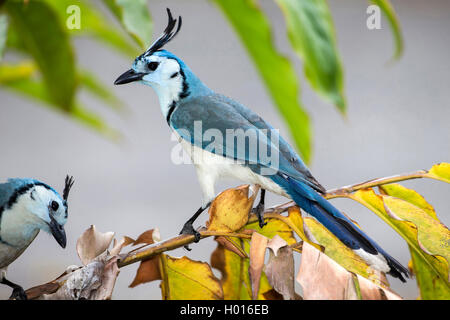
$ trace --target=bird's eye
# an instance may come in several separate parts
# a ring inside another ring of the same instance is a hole
[[[51,202],[51,207],[53,211],[57,211],[59,207],[59,206],[58,202],[54,201]]]
[[[155,61],[148,63],[147,66],[149,70],[154,71],[156,70],[159,64],[158,62],[153,62]]]

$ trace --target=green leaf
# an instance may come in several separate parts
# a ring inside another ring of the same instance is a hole
[[[103,0],[120,21],[127,32],[132,36],[142,49],[146,49],[150,44],[152,33],[152,22],[149,11],[147,7],[147,0]]]
[[[403,52],[404,46],[403,42],[403,38],[399,22],[394,9],[390,1],[388,0],[371,0],[371,2],[378,6],[383,13],[387,19],[391,27],[394,38],[395,46],[395,50],[394,54],[393,59],[396,59],[400,58]]]
[[[432,269],[429,268],[426,262],[422,259],[420,255],[418,254],[410,247],[413,269],[420,292],[420,299],[427,300],[450,300],[450,291],[448,287],[444,281],[446,281],[435,274]]]
[[[6,14],[0,13],[0,62],[2,59],[6,43],[7,38],[8,26],[8,18]]]
[[[74,36],[90,36],[110,46],[120,52],[128,56],[135,56],[139,54],[139,50],[126,36],[121,30],[114,26],[113,22],[108,19],[93,3],[92,1],[81,0],[45,0],[54,10],[60,19],[61,23],[65,25],[68,15],[66,12],[67,7],[75,4],[80,7],[81,17],[81,30],[74,29],[72,30],[67,29],[70,34]]]
[[[22,79],[31,77],[35,73],[36,69],[36,65],[32,62],[28,61],[24,61],[17,64],[0,64],[0,84],[6,84],[10,82]]]
[[[124,105],[115,94],[100,82],[95,75],[85,70],[80,70],[82,71],[78,71],[78,79],[81,86],[102,101],[107,104],[115,110],[118,111],[124,111]]]
[[[14,28],[24,48],[34,59],[42,74],[49,99],[55,104],[67,111],[71,109],[73,105],[76,87],[74,57],[67,33],[66,33],[53,10],[46,3],[33,1],[27,3],[12,1],[8,1],[4,6],[11,19],[11,28]]]
[[[100,133],[109,139],[118,140],[122,136],[116,130],[111,128],[104,123],[98,115],[88,110],[79,103],[75,102],[73,106],[70,110],[64,110],[51,99],[46,88],[45,84],[41,81],[30,76],[29,72],[30,68],[27,64],[20,64],[16,66],[16,72],[11,72],[16,75],[15,78],[11,77],[7,80],[5,69],[9,72],[13,71],[14,66],[0,66],[0,82],[5,88],[24,95],[40,102],[47,106],[73,118],[82,124]],[[20,79],[18,76],[19,74],[23,76]]]
[[[255,0],[213,0],[219,6],[238,34],[256,66],[265,83],[274,102],[287,123],[294,140],[302,155],[305,161],[309,162],[311,155],[311,131],[309,118],[302,106],[299,100],[299,88],[298,79],[290,61],[280,54],[273,45],[271,30],[268,20],[264,14],[259,8]]]
[[[276,0],[285,16],[287,25],[289,38],[292,45],[296,52],[302,58],[305,75],[313,88],[326,99],[338,107],[341,112],[345,113],[346,107],[343,86],[343,72],[336,44],[335,32],[331,15],[326,1],[322,0]]]

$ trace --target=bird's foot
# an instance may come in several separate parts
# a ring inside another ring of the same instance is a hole
[[[23,288],[21,287],[17,287],[15,288],[14,288],[12,293],[9,299],[12,300],[27,300],[27,296]]]
[[[264,215],[265,207],[263,203],[259,203],[252,211],[257,215],[259,223],[259,227],[262,228],[268,223],[266,222],[264,222]]]
[[[192,222],[189,221],[185,223],[180,233],[181,234],[194,235],[194,241],[195,243],[199,242],[201,237],[200,233],[196,230],[194,228]],[[191,251],[191,250],[187,244],[184,248],[189,251]]]

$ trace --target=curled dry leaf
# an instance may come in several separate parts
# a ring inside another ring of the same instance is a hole
[[[117,257],[107,260],[106,252],[86,265],[72,272],[63,278],[60,278],[59,287],[57,291],[51,294],[43,294],[39,299],[48,300],[77,300],[81,299],[94,300],[103,300],[110,299],[111,297],[119,270],[117,266]]]
[[[259,187],[252,187],[253,194],[249,198],[249,185],[245,185],[236,188],[228,189],[218,195],[210,206],[209,213],[210,217],[207,226],[209,231],[234,232],[246,225],[251,210]]]
[[[264,261],[265,253],[268,241],[268,238],[256,232],[254,232],[251,239],[250,246],[250,251],[249,258],[250,262],[249,267],[249,274],[251,283],[252,293],[252,298],[253,300],[257,299],[262,271],[264,266]]]
[[[160,240],[160,232],[158,228],[153,229],[149,230],[148,230],[143,233],[134,241],[133,245],[142,244],[150,244],[161,241]]]
[[[282,295],[285,300],[296,300],[294,273],[294,260],[292,248],[288,246],[287,242],[277,235],[268,242],[267,246],[269,249],[269,259],[264,271],[268,279],[269,283],[278,293]]]
[[[79,257],[83,264],[83,265],[87,265],[92,261],[98,256],[107,250],[110,245],[112,241],[114,236],[114,232],[108,232],[104,233],[97,231],[94,225],[90,225],[92,226],[84,232],[79,238],[77,242],[76,249]]]
[[[241,244],[236,243],[232,238],[223,236],[219,236],[214,239],[226,249],[237,254],[238,255],[242,258],[248,258],[247,254],[240,245]]]
[[[135,241],[135,240],[127,236],[124,236],[120,241],[116,241],[114,238],[113,247],[110,251],[110,255],[112,256],[119,255],[121,251],[124,247],[134,243]]]
[[[120,271],[117,264],[118,257],[116,256],[107,261],[104,265],[103,272],[101,279],[101,286],[99,287],[91,298],[91,299],[96,300],[109,300],[111,299],[115,284]]]

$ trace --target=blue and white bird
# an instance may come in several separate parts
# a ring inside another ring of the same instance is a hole
[[[118,77],[114,84],[124,84],[136,81],[150,86],[156,91],[163,116],[183,147],[193,160],[203,194],[203,202],[201,207],[184,225],[182,233],[194,234],[198,242],[199,234],[192,225],[201,212],[207,208],[215,197],[215,181],[220,178],[234,178],[246,183],[260,185],[262,189],[260,202],[256,208],[260,226],[264,226],[263,214],[265,190],[290,198],[302,209],[312,215],[347,246],[352,249],[373,268],[389,274],[405,282],[403,275],[408,278],[408,270],[388,254],[349,219],[324,198],[325,189],[320,185],[294,150],[282,137],[275,134],[273,128],[262,118],[243,105],[208,88],[188,67],[180,58],[161,48],[173,38],[181,28],[182,18],[174,19],[167,8],[169,18],[168,25],[162,35],[141,55],[135,59],[132,68]],[[224,138],[231,131],[254,131],[253,139],[245,139],[243,150],[237,150],[235,143]],[[278,161],[267,161],[258,153],[250,152],[255,145],[262,149],[275,151]],[[203,139],[207,136],[212,137],[212,132],[215,138],[213,149],[211,139]],[[221,133],[223,139],[218,139]]]
[[[64,229],[68,216],[68,201],[69,192],[73,184],[73,178],[66,176],[65,185],[62,196],[51,187],[44,183],[33,179],[10,179],[5,183],[0,183],[0,283],[7,285],[14,290],[10,298],[21,299],[27,299],[26,295],[22,287],[6,279],[6,270],[9,265],[19,257],[35,238],[40,230],[44,230],[53,236],[57,242],[61,247],[65,248],[66,244],[66,234]]]

